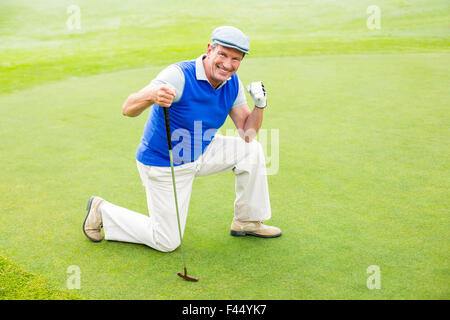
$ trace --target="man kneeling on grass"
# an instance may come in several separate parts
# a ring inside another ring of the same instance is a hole
[[[146,87],[126,99],[122,109],[123,114],[134,118],[152,105],[136,155],[138,170],[147,194],[149,216],[137,213],[113,204],[93,195],[88,202],[86,218],[83,223],[84,234],[95,243],[104,239],[100,229],[104,228],[105,239],[143,244],[160,251],[167,252],[175,250],[180,244],[169,157],[164,121],[163,108],[168,108],[171,128],[181,229],[183,234],[185,226],[194,178],[232,170],[236,178],[236,198],[234,204],[234,218],[231,224],[231,236],[249,235],[266,238],[281,236],[281,229],[262,223],[271,217],[271,212],[264,155],[261,145],[253,139],[261,126],[266,102],[266,93],[262,82],[253,82],[246,88],[256,104],[253,110],[248,107],[243,86],[236,73],[245,55],[249,53],[250,45],[248,37],[238,28],[223,26],[214,30],[206,53],[196,59],[173,64],[166,68]],[[231,137],[219,135],[215,132],[223,125],[228,115],[233,121],[241,137]]]

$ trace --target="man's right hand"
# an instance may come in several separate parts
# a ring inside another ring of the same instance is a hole
[[[155,85],[151,84],[146,87],[142,89],[138,92],[132,94],[127,98],[122,107],[122,114],[126,116],[133,117],[139,116],[142,112],[150,106],[155,103],[163,107],[170,107],[176,94],[176,90],[171,84]]]
[[[164,107],[170,107],[176,95],[176,88],[169,84],[163,84],[158,87],[154,88],[151,93],[151,100],[158,105]]]

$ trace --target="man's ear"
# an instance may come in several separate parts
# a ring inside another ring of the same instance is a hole
[[[208,43],[207,46],[207,53],[206,51],[207,56],[209,56],[211,51],[212,51],[211,44],[212,43]]]

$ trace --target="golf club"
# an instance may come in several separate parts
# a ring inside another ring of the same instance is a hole
[[[175,203],[177,218],[178,228],[180,240],[180,245],[181,251],[184,267],[184,273],[178,272],[177,274],[181,277],[187,281],[191,281],[194,282],[198,281],[198,278],[188,275],[187,272],[186,264],[183,245],[182,238],[182,234],[181,229],[179,212],[178,205],[176,188],[174,170],[172,151],[171,137],[170,126],[169,112],[167,107],[162,107],[164,111],[165,121],[166,132],[169,152],[170,163],[172,179],[174,194]]]

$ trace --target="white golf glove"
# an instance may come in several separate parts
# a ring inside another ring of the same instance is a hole
[[[249,93],[254,101],[255,102],[255,106],[259,108],[265,108],[267,104],[266,96],[266,92],[263,84],[260,80],[259,82],[253,82],[249,85],[246,88]]]

